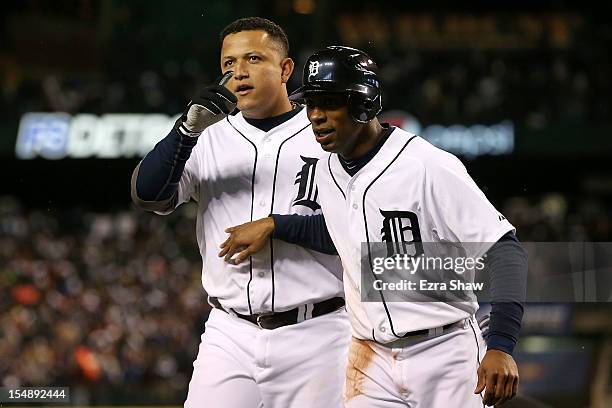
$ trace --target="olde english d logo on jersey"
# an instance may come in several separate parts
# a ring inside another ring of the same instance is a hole
[[[315,170],[318,159],[300,156],[305,163],[302,167],[301,171],[297,173],[295,182],[294,184],[298,186],[298,190],[297,195],[293,203],[294,206],[299,205],[305,206],[315,211],[321,208],[317,202],[318,194],[318,189],[314,182],[315,178]]]
[[[391,257],[397,254],[405,254],[411,256],[419,256],[423,254],[423,248],[420,230],[417,215],[409,211],[389,211],[379,210],[382,216],[384,217],[381,231],[382,241],[387,243],[387,257]]]

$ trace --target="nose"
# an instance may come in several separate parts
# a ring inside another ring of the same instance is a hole
[[[308,106],[307,109],[307,115],[311,123],[318,125],[319,125],[325,122],[327,118],[324,110],[316,106]]]
[[[240,60],[235,63],[233,67],[234,73],[233,77],[237,80],[248,78],[248,75],[247,64],[243,61]]]

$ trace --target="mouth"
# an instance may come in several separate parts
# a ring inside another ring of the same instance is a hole
[[[245,84],[240,84],[242,85],[238,85],[235,89],[235,92],[237,95],[244,96],[248,94],[253,90],[253,86]]]
[[[315,135],[316,141],[321,144],[325,144],[330,142],[335,134],[335,129],[331,128],[325,128],[323,129],[313,129],[313,131]]]

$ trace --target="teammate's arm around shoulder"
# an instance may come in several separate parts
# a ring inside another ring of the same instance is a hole
[[[226,117],[236,106],[236,98],[231,91],[223,86],[233,74],[229,70],[218,84],[205,87],[190,101],[183,113],[167,136],[158,143],[137,166],[133,172],[131,182],[131,194],[133,202],[139,207],[148,211],[154,211],[161,214],[169,213],[181,203],[189,200],[197,188],[197,181],[193,174],[197,171],[197,157],[191,155],[199,137],[205,129]],[[185,171],[186,167],[191,169],[193,171]]]

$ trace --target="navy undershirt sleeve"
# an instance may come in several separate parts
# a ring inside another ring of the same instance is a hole
[[[287,215],[270,214],[275,223],[275,227],[272,238],[294,244],[326,254],[337,255],[338,253],[328,232],[323,214],[308,216],[295,214]]]
[[[527,270],[527,254],[513,232],[509,232],[497,241],[487,253],[486,260],[490,275],[491,307],[489,328],[486,339],[488,349],[497,349],[512,355],[519,336],[524,309],[524,302],[526,290]]]
[[[173,128],[167,136],[155,145],[154,149],[145,156],[140,165],[136,182],[136,191],[139,198],[145,201],[157,201],[167,199],[177,192],[180,180],[187,160],[190,156],[192,149],[196,145],[198,138],[185,135],[180,132],[177,128]]]

